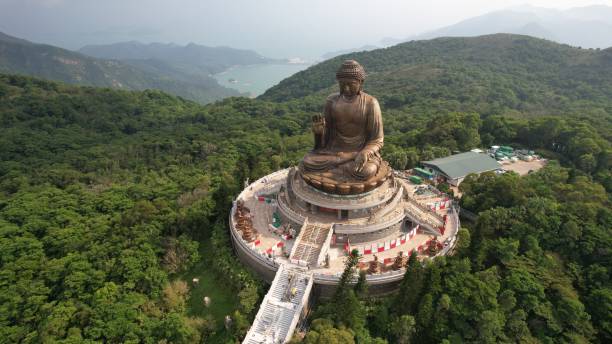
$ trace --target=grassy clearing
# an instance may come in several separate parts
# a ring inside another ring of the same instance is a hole
[[[224,317],[233,313],[238,305],[238,300],[237,293],[227,287],[223,282],[216,277],[207,265],[207,262],[201,261],[189,271],[181,277],[191,285],[190,295],[188,301],[188,315],[203,317],[210,314],[217,321],[222,323]],[[205,296],[210,297],[211,303],[209,307],[206,307],[203,300]],[[199,283],[195,287],[192,283],[192,278],[199,278]]]
[[[222,324],[225,316],[233,313],[238,306],[238,296],[236,292],[228,287],[224,282],[215,275],[206,256],[212,253],[210,242],[202,242],[200,249],[200,254],[202,258],[199,262],[188,271],[182,274],[180,278],[187,282],[190,287],[189,299],[187,302],[187,311],[190,316],[196,316],[203,317],[210,314],[216,321]],[[211,302],[209,307],[204,306],[204,296],[210,297]],[[200,282],[194,286],[192,282],[193,278],[199,278]]]
[[[201,242],[200,253],[202,259],[189,270],[177,277],[187,282],[190,287],[189,299],[187,301],[187,315],[195,317],[204,317],[209,315],[213,317],[218,327],[217,333],[214,337],[209,339],[219,343],[224,342],[229,338],[224,328],[224,317],[232,314],[238,308],[239,300],[236,292],[230,288],[223,280],[217,277],[210,267],[210,263],[206,256],[212,253],[210,242]],[[206,307],[203,300],[205,296],[211,297],[211,303],[209,307]],[[193,278],[199,278],[199,284],[194,286],[192,282]]]

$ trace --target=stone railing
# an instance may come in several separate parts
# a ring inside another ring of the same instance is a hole
[[[286,176],[291,168],[285,168],[287,169],[280,170],[259,179],[249,186],[253,186],[255,195],[260,196],[268,195],[278,193],[280,188],[283,183],[269,183],[272,181],[276,181],[277,179],[286,177]],[[265,184],[261,187],[260,184]]]
[[[293,318],[289,328],[291,329],[292,334],[302,316],[305,316],[307,311],[308,303],[314,283],[314,277],[310,274],[308,283],[302,295],[302,298],[296,310],[296,314],[299,314],[299,316]],[[288,335],[285,339],[288,343],[291,338],[291,335]]]
[[[442,216],[434,211],[433,211],[428,207],[424,205],[410,197],[408,197],[408,201],[411,205],[412,204],[424,212],[424,213],[429,214],[434,217],[440,221],[443,221],[443,216]]]
[[[296,212],[290,207],[286,204],[284,203],[286,202],[285,198],[287,197],[286,193],[284,194],[279,195],[278,200],[278,207],[281,211],[286,216],[293,221],[297,223],[303,223],[306,217]]]
[[[426,218],[429,213],[419,208],[415,208],[413,203],[408,203],[408,212],[407,210],[406,215],[411,221],[415,222],[431,231],[438,232],[438,229],[443,223],[441,218],[438,223],[435,223]],[[418,214],[420,210],[423,214]],[[437,216],[433,218],[438,219]]]
[[[405,216],[405,212],[402,208],[402,210],[392,212],[383,218],[383,221],[371,224],[367,223],[350,224],[346,224],[336,223],[334,228],[336,233],[341,234],[349,234],[366,233],[380,230],[391,226],[403,220]]]
[[[296,168],[291,168],[288,173],[288,175],[286,181],[287,200],[290,206],[294,204],[295,202],[295,195],[293,189],[293,180],[294,176],[296,173]]]
[[[452,223],[451,228],[452,232],[450,236],[451,240],[448,245],[441,250],[435,257],[448,254],[449,251],[453,249],[456,244],[457,238],[457,234],[460,227],[459,211],[460,207],[454,205],[450,207],[452,210],[448,214],[449,221],[453,222]]]
[[[305,233],[305,229],[307,228],[308,224],[308,218],[305,218],[305,219],[298,235],[295,239],[294,244],[289,256],[291,261],[297,264],[302,265],[307,264],[307,262],[302,262],[305,264],[303,264],[295,258],[295,262],[294,262],[294,258],[293,258],[296,252],[300,242],[302,239]]]
[[[405,268],[403,268],[398,270],[394,270],[379,274],[370,274],[366,275],[366,280],[370,283],[386,283],[401,280],[405,272]],[[313,274],[316,283],[333,285],[337,284],[342,272],[339,272],[334,274],[315,273]],[[356,281],[358,277],[358,274],[355,274],[354,279]]]
[[[325,240],[321,247],[321,249],[319,255],[317,259],[317,266],[320,266],[325,260],[325,258],[328,253],[329,249],[331,245],[331,241],[334,233],[333,228],[334,224],[332,224],[329,229]]]
[[[402,200],[404,193],[404,188],[400,188],[395,196],[389,203],[385,205],[383,209],[374,215],[374,220],[381,218],[382,218],[396,208],[396,207]]]

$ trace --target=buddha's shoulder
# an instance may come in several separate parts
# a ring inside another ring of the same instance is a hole
[[[375,97],[364,92],[361,92],[361,93],[364,98],[366,104],[373,105],[378,105],[378,101]]]
[[[373,96],[369,94],[362,91],[361,94],[365,99],[366,102],[378,102],[376,98]]]

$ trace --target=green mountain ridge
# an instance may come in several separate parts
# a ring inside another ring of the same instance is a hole
[[[156,60],[179,66],[189,66],[193,69],[198,69],[209,74],[214,74],[223,71],[232,66],[283,62],[281,60],[266,58],[251,50],[238,49],[227,47],[210,47],[191,43],[185,46],[174,44],[152,43],[146,44],[136,41],[130,41],[104,45],[91,45],[80,48],[79,52],[96,58],[111,59],[126,61],[139,61]]]
[[[163,62],[141,67],[115,60],[98,59],[60,48],[43,44],[37,44],[3,34],[0,37],[0,72],[22,74],[79,85],[84,85],[132,90],[159,89],[175,95],[200,102],[206,103],[227,97],[239,95],[237,91],[220,86],[215,79],[205,74],[194,75],[180,74],[170,65],[162,66]]]
[[[522,112],[528,108],[531,113],[549,113],[553,111],[564,111],[576,101],[587,99],[609,108],[612,103],[609,96],[612,92],[612,49],[598,50],[586,50],[527,36],[503,34],[466,38],[441,38],[425,41],[412,41],[388,48],[339,56],[311,67],[283,81],[260,96],[262,100],[285,101],[315,95],[322,97],[334,89],[335,71],[343,59],[355,59],[364,65],[368,76],[364,90],[374,95],[389,108],[427,106],[416,102],[420,99],[443,102],[448,106],[457,110],[475,110],[482,113],[498,113],[512,110]]]

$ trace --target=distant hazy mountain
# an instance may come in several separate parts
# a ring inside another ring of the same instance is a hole
[[[161,61],[150,61],[139,66],[138,63],[125,63],[117,60],[97,59],[75,52],[49,45],[32,43],[28,41],[0,33],[0,73],[23,74],[74,84],[134,90],[151,89],[157,89],[189,99],[205,103],[231,96],[240,95],[237,91],[220,86],[214,78],[198,73],[191,74],[187,71],[182,71]]]
[[[277,62],[281,61],[264,57],[253,51],[237,49],[226,47],[210,47],[191,43],[185,46],[173,44],[154,43],[146,44],[134,41],[104,45],[91,45],[81,48],[78,52],[97,58],[113,59],[129,61],[138,60],[159,60],[179,68],[194,69],[211,74],[217,73],[236,65],[247,65]]]
[[[600,5],[559,10],[542,8],[525,5],[505,10],[492,12],[484,15],[468,19],[455,24],[419,35],[395,41],[388,38],[382,43],[389,45],[410,40],[420,40],[441,37],[466,36],[476,36],[497,33],[507,33],[522,34],[586,48],[606,48],[612,46],[612,7]]]

